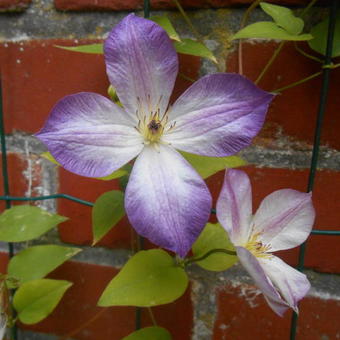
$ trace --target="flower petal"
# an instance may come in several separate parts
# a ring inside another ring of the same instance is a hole
[[[160,26],[153,22],[131,14],[126,17],[117,25],[113,29],[106,40],[104,46],[104,52],[107,69],[107,73],[111,83],[115,87],[118,96],[123,105],[130,115],[135,118],[137,108],[142,114],[147,115],[152,111],[154,112],[159,108],[162,115],[168,106],[169,99],[174,85],[178,70],[178,59],[177,54],[168,35]]]
[[[267,196],[261,203],[254,217],[254,232],[261,232],[261,241],[265,244],[270,244],[271,247],[270,252],[274,251],[288,249],[295,247],[299,245],[306,240],[310,233],[314,222],[315,214],[311,198],[311,193],[305,193],[290,189],[283,189],[274,192]]]
[[[143,148],[143,141],[141,136],[133,127],[128,125],[124,111],[105,97],[92,93],[79,93],[65,97],[58,102],[51,112],[45,125],[36,136],[46,145],[53,156],[65,169],[80,175],[91,177],[103,177],[110,174],[135,157]]]
[[[173,251],[183,257],[187,254],[193,243],[199,235],[209,218],[211,206],[211,196],[207,187],[202,179],[180,154],[169,146],[159,145],[158,151],[152,146],[146,147],[136,160],[126,189],[125,200],[125,207],[129,220],[139,234],[147,238],[154,243],[162,247]]]
[[[260,89],[244,77],[237,74],[220,73],[205,76],[192,85],[174,104],[169,113],[169,123],[176,126],[164,136],[164,140],[172,144],[175,148],[192,153],[209,156],[226,156],[234,154],[251,143],[252,138],[258,133],[263,124],[268,106],[274,96]]]
[[[311,286],[305,274],[300,272],[288,265],[279,258],[275,256],[270,257],[272,258],[264,258],[259,260],[262,267],[267,276],[268,276],[273,284],[279,291],[281,295],[291,308],[298,312],[297,304],[308,292]]]
[[[228,233],[231,241],[236,245],[242,245],[247,242],[250,231],[250,224],[252,216],[252,193],[249,178],[245,172],[238,170],[230,169],[226,171],[223,186],[217,202],[216,211],[218,220]]]
[[[283,316],[284,312],[288,309],[288,304],[282,299],[265,272],[262,265],[255,256],[251,254],[248,250],[242,247],[236,247],[237,254],[241,263],[251,276],[260,290],[261,290],[269,305],[277,315]]]

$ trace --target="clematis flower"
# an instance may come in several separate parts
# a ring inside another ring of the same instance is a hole
[[[160,246],[184,256],[200,233],[209,217],[211,206],[211,196],[205,182],[175,149],[206,156],[226,156],[234,154],[249,145],[262,126],[272,95],[259,89],[247,79],[236,74],[216,74],[205,76],[185,91],[173,105],[169,107],[169,99],[178,73],[178,59],[177,54],[166,32],[159,26],[151,21],[129,14],[110,33],[104,44],[104,53],[108,77],[122,104],[122,108],[103,96],[92,93],[79,93],[67,96],[59,101],[52,110],[45,125],[36,136],[45,143],[51,153],[64,168],[76,174],[91,177],[102,177],[110,174],[137,156],[126,190],[125,207],[129,220],[138,233]]]
[[[263,200],[254,216],[252,214],[252,196],[249,178],[244,171],[230,169],[226,172],[223,187],[217,202],[217,218],[228,233],[231,241],[235,246],[237,254],[241,263],[249,273],[262,292],[270,307],[281,317],[289,306],[297,313],[298,309],[297,304],[307,293],[311,286],[305,275],[286,264],[272,253],[279,250],[289,249],[298,246],[306,240],[310,233],[314,222],[315,214],[310,193],[304,193],[290,189],[284,189],[273,192]]]

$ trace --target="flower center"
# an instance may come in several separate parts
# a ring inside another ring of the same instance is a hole
[[[262,243],[262,242],[258,240],[260,235],[260,233],[255,233],[257,234],[252,234],[248,240],[247,244],[245,246],[246,249],[251,252],[254,256],[258,257],[267,258],[271,258],[273,254],[269,253],[271,246],[268,244],[266,245]]]
[[[176,121],[168,127],[168,121],[167,110],[161,117],[159,108],[155,111],[150,110],[148,114],[146,114],[140,109],[141,105],[138,106],[140,107],[136,110],[136,114],[138,119],[138,124],[135,128],[144,138],[144,143],[147,144],[161,142],[161,138],[164,132],[169,131],[175,127]]]

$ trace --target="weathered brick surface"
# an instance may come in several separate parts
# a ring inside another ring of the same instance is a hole
[[[69,94],[85,91],[95,92],[105,95],[107,90],[108,84],[102,55],[81,54],[57,48],[53,45],[77,45],[73,41],[52,40],[48,41],[36,41],[4,44],[1,62],[5,120],[7,133],[12,133],[15,129],[31,133],[37,132],[42,126],[52,108],[58,100]]]
[[[128,10],[143,9],[143,0],[114,0],[112,1],[106,0],[53,0],[57,9],[62,10],[113,10],[117,11],[122,10]],[[249,5],[253,1],[249,0],[183,0],[179,2],[185,8],[219,8],[231,6]],[[151,5],[152,9],[172,9],[177,7],[172,0],[151,0]],[[308,4],[308,0],[269,0],[268,2],[284,5],[304,5]],[[323,3],[328,2],[324,0]]]
[[[313,144],[314,132],[321,88],[321,76],[305,83],[282,92],[274,100],[268,113],[264,128],[260,135],[263,144],[267,147],[277,147],[279,137],[287,137],[296,142],[296,148],[302,148],[306,147],[305,143]],[[258,85],[268,91],[277,89],[314,74],[320,70],[320,64],[301,55],[295,50],[293,43],[288,42],[285,46],[272,66]],[[340,117],[337,113],[340,103],[338,92],[340,85],[340,68],[332,71],[327,105],[324,119],[321,143],[340,150],[340,141],[337,128],[340,124]],[[277,47],[277,43],[243,43],[243,55],[244,75],[254,81],[258,76]],[[227,71],[238,72],[237,52],[236,51],[227,58]],[[302,48],[313,54],[306,44],[301,44]]]
[[[214,340],[227,340],[262,339],[279,340],[288,339],[290,330],[291,311],[286,312],[283,318],[275,315],[268,306],[264,299],[255,286],[244,284],[237,284],[233,286],[228,284],[222,289],[217,292],[218,314],[214,330]],[[336,300],[330,300],[319,297],[310,296],[304,299],[300,305],[300,312],[299,325],[297,333],[297,339],[302,340],[307,339],[311,340],[330,339],[337,339],[339,330],[338,325],[334,318],[337,314],[340,307],[340,302]]]
[[[29,195],[36,196],[41,194],[42,168],[39,162],[37,157],[33,155],[26,157],[25,155],[13,153],[8,153],[7,159],[8,167],[8,172],[9,178],[8,178],[10,190],[10,194],[14,196],[24,196]],[[0,194],[3,195],[4,194],[3,187],[3,174],[1,171],[0,176],[0,181],[1,185],[0,190]],[[0,201],[0,208],[2,211],[5,207],[4,201]],[[20,203],[16,202],[15,204],[22,204],[22,202]],[[0,159],[0,167],[2,163]]]
[[[2,55],[0,59],[2,71],[2,80],[4,101],[5,125],[7,134],[17,130],[21,130],[30,133],[35,133],[42,127],[52,108],[58,100],[67,95],[79,92],[95,92],[107,96],[107,89],[109,85],[105,70],[104,59],[102,55],[87,54],[72,52],[55,47],[57,45],[61,46],[94,43],[99,41],[87,41],[61,40],[49,40],[45,41],[38,41],[2,44]],[[180,60],[180,72],[191,78],[197,78],[200,62],[200,58],[181,55]],[[173,99],[185,90],[191,83],[178,76]]]
[[[31,2],[31,0],[0,0],[0,12],[15,12],[24,10],[28,7]]]
[[[15,40],[43,37],[48,39],[0,43],[0,61],[6,132],[11,134],[9,165],[11,194],[22,196],[30,192],[34,195],[41,194],[46,185],[42,180],[42,167],[36,155],[41,149],[27,151],[22,143],[25,133],[32,134],[40,129],[54,104],[65,95],[82,91],[89,91],[106,95],[108,83],[103,56],[75,53],[55,48],[54,45],[76,45],[75,37],[89,38],[78,43],[97,42],[93,38],[101,37],[125,14],[99,13],[67,13],[55,11],[47,0],[32,3],[31,9],[17,18],[4,14],[6,25],[5,36]],[[312,145],[321,79],[317,79],[278,95],[270,109],[264,128],[256,139],[252,166],[245,168],[253,183],[254,211],[265,196],[275,190],[287,187],[305,191],[308,175],[308,165],[305,160]],[[288,339],[290,314],[281,320],[273,314],[260,296],[250,296],[256,290],[247,280],[242,284],[232,277],[230,283],[217,292],[217,315],[214,331],[214,339]],[[52,315],[46,320],[27,329],[45,334],[65,335],[88,321],[101,309],[94,307],[104,287],[118,271],[116,260],[111,267],[74,262],[65,263],[49,277],[73,281],[74,285]],[[198,271],[194,279],[195,290],[190,290],[173,305],[157,307],[154,311],[159,325],[168,328],[176,340],[200,339],[209,340],[200,329],[201,325],[211,325],[215,317],[215,307],[211,287],[220,286],[225,273],[209,274]],[[337,112],[340,105],[338,93],[340,69],[332,71],[331,84],[322,138],[324,149],[322,170],[317,173],[313,195],[317,214],[316,228],[338,230],[340,217],[338,207],[339,175],[336,163],[327,162],[327,155],[333,155],[340,147],[338,133],[340,122]],[[335,318],[339,310],[339,291],[334,294],[312,295],[302,302],[298,339],[337,339],[339,330]],[[272,90],[307,76],[319,70],[319,64],[297,54],[292,44],[288,43],[271,69],[259,84],[263,89]],[[76,339],[120,339],[134,329],[134,307],[110,308],[72,338]],[[89,246],[92,242],[91,221],[91,208],[62,199],[58,201],[58,212],[69,217],[69,221],[58,227],[62,241]],[[236,32],[242,12],[238,10],[202,11],[193,16],[194,24],[218,51],[224,48],[228,34],[226,27]],[[306,266],[318,271],[339,273],[339,237],[312,236],[307,243]],[[135,237],[125,217],[99,244],[110,249],[91,249],[79,261],[98,263],[97,253],[108,259],[125,259],[127,251],[118,248],[130,249]],[[93,202],[103,192],[119,188],[117,181],[104,182],[77,176],[60,169],[57,190]],[[243,42],[244,72],[250,79],[255,79],[277,46],[277,43]],[[117,10],[142,9],[142,0],[117,1],[95,0],[55,0],[55,6],[62,10]],[[249,0],[181,0],[183,7],[219,7],[249,4]],[[200,58],[180,56],[182,74],[197,79],[201,64]],[[222,172],[207,180],[215,200],[220,192],[223,176]],[[179,77],[176,84],[172,101],[191,84]],[[227,59],[228,71],[237,71],[237,52],[232,52]],[[279,254],[284,260],[293,265],[297,258],[297,249]],[[156,0],[152,2],[153,9],[175,7],[170,0]],[[276,153],[270,160],[265,157],[267,150],[288,154],[292,162],[283,161]],[[170,15],[179,31],[186,31],[180,14]],[[6,272],[6,256],[0,252],[0,270]],[[206,292],[206,306],[197,302],[200,292]],[[308,3],[302,0],[288,0],[278,2],[295,5]],[[143,313],[143,325],[151,325],[148,313]],[[200,70],[202,74],[212,69],[205,62]],[[193,313],[192,303],[204,311]],[[329,291],[331,283],[325,279],[325,292]],[[255,11],[254,20],[260,20],[259,11]],[[145,248],[154,246],[146,241]],[[56,179],[51,170],[51,182]],[[46,192],[55,190],[52,184]],[[52,36],[66,39],[51,40]],[[19,148],[14,141],[21,139]],[[322,5],[328,1],[318,1]],[[109,260],[102,264],[112,264]],[[43,26],[47,33],[41,32]]]

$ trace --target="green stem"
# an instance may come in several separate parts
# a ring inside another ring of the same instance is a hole
[[[201,261],[205,259],[211,255],[217,253],[223,253],[229,255],[235,256],[238,254],[234,251],[233,251],[221,248],[217,248],[209,251],[205,254],[200,257],[197,258],[193,257],[189,258],[185,261],[185,265],[195,262],[197,262]]]
[[[189,77],[182,73],[178,73],[178,76],[186,80],[192,82],[194,82],[197,81]]]
[[[321,70],[320,72],[315,73],[308,77],[304,78],[300,80],[278,89],[273,90],[272,93],[279,93],[287,89],[294,87],[310,80],[322,74]]]
[[[281,41],[281,42],[268,62],[263,69],[258,77],[255,82],[255,84],[258,84],[270,67],[277,57],[281,51],[286,42],[287,41]],[[299,17],[303,17],[310,9],[316,2],[318,0],[312,0],[306,7],[302,12]]]
[[[196,39],[200,42],[202,42],[202,39],[200,35],[195,28],[192,23],[190,19],[185,12],[183,8],[178,0],[173,0],[173,1],[177,7],[179,11],[183,17],[185,21],[186,21],[192,32],[196,37]]]
[[[154,326],[158,326],[157,322],[156,321],[155,317],[151,308],[152,307],[147,307],[151,320]]]
[[[277,57],[281,51],[286,42],[287,41],[281,41],[279,45],[274,52],[270,59],[262,70],[260,74],[256,80],[255,79],[255,84],[258,84],[265,74]]]
[[[318,62],[321,63],[322,63],[324,62],[320,59],[314,56],[307,53],[300,48],[297,44],[297,42],[294,42],[294,47],[299,53],[308,58]]]
[[[311,8],[315,5],[314,4],[319,0],[312,0],[303,10],[300,15],[300,17],[304,17],[310,9]]]
[[[63,336],[60,337],[59,340],[66,340],[77,334],[84,329],[89,325],[98,319],[103,313],[107,311],[107,308],[101,308],[87,321],[79,326],[79,327],[71,331],[67,334]]]
[[[278,93],[290,88],[294,87],[310,80],[322,74],[322,71],[318,71],[320,72],[315,73],[308,77],[304,78],[300,80],[285,86],[278,89],[273,90],[272,93]],[[340,67],[340,63],[336,64],[334,64],[324,65],[323,68],[335,69],[336,68]]]

